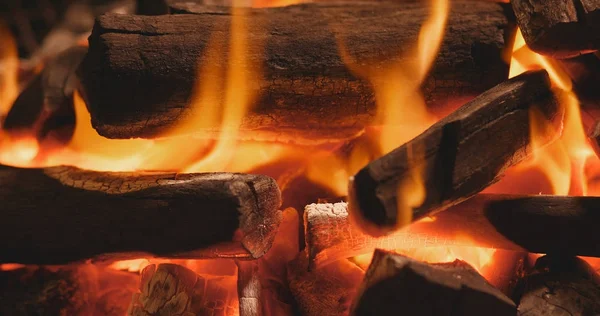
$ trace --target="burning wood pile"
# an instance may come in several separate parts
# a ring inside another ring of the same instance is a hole
[[[512,0],[510,4],[487,1],[294,2],[104,1],[46,1],[54,13],[41,28],[31,27],[38,16],[17,1],[7,6],[0,29],[0,257],[0,315],[394,315],[600,315],[600,235],[595,232],[600,218],[600,98],[595,87],[600,74],[600,5],[594,1]]]

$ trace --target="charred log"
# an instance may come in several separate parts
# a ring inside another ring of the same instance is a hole
[[[79,82],[75,72],[87,52],[87,47],[74,47],[64,51],[48,62],[40,74],[34,78],[15,101],[3,124],[3,129],[13,133],[26,133],[42,139],[50,132],[66,128],[65,135],[62,139],[69,140],[75,121],[75,115],[73,107],[73,95]]]
[[[20,169],[4,167],[0,169],[0,197],[3,201],[0,224],[0,262],[55,264],[84,259],[107,253],[128,253],[129,257],[146,253],[164,256],[193,251],[187,255],[193,257],[260,257],[269,249],[281,218],[279,190],[274,180],[265,176],[224,173],[185,174],[130,173],[91,172],[65,167],[41,169]]]
[[[575,257],[555,256],[550,255],[539,258],[536,262],[533,272],[522,280],[521,284],[518,310],[518,314],[535,316],[548,315],[595,315],[600,314],[600,286],[598,274],[584,261]]]
[[[577,0],[573,1],[551,0],[512,0],[512,4],[518,24],[529,47],[536,52],[558,58],[574,57],[586,52],[595,51],[600,48],[600,4],[593,0]]]
[[[551,91],[547,72],[541,71],[521,75],[494,87],[436,123],[416,138],[369,164],[357,173],[351,181],[349,193],[351,215],[364,231],[373,235],[380,235],[392,231],[405,223],[406,213],[412,212],[412,221],[435,213],[460,202],[479,192],[499,179],[506,168],[517,163],[527,156],[530,142],[530,113],[534,111],[551,122],[558,122],[563,118]],[[401,194],[400,187],[405,184],[420,185],[427,194],[421,206],[408,205],[408,197]],[[550,133],[541,141],[550,142],[557,135]]]
[[[127,313],[130,316],[163,315],[192,315],[219,314],[228,315],[232,313],[235,307],[228,304],[231,300],[231,296],[235,294],[235,287],[228,288],[219,283],[222,277],[204,277],[182,266],[174,264],[160,264],[158,265],[150,265],[143,270],[139,293],[134,294],[131,304]]]
[[[388,250],[429,247],[440,245],[449,246],[471,246],[473,242],[482,247],[538,253],[564,253],[587,256],[600,256],[600,239],[595,232],[595,225],[600,219],[600,215],[593,211],[600,206],[600,199],[594,197],[522,196],[481,194],[437,214],[434,221],[418,221],[403,229],[384,237],[376,238],[366,235],[353,226],[349,220],[346,203],[309,205],[305,210],[306,244],[312,269],[337,260],[371,252],[376,248],[383,248]],[[455,238],[457,236],[467,237],[467,241]]]
[[[408,315],[436,315],[442,313],[449,315],[473,316],[480,315],[515,315],[516,306],[510,299],[488,283],[478,272],[465,262],[457,260],[453,263],[431,264],[422,263],[397,254],[380,250],[376,250],[373,258],[353,305],[352,315],[387,315],[392,314],[400,310]]]
[[[345,65],[338,51],[338,40],[344,40],[349,54],[360,61],[380,68],[397,61],[402,52],[415,41],[418,30],[429,11],[424,3],[401,4],[379,2],[371,3],[323,4],[316,3],[278,8],[249,9],[247,42],[255,44],[248,48],[248,64],[262,67],[264,80],[257,81],[251,89],[259,97],[253,110],[244,119],[240,127],[265,138],[288,133],[286,140],[297,141],[323,139],[341,139],[354,136],[373,120],[375,113],[375,99],[372,87],[366,80],[355,77]],[[111,138],[154,137],[174,125],[179,119],[191,114],[190,98],[196,85],[199,69],[208,64],[226,68],[227,54],[207,54],[212,39],[229,37],[230,13],[222,7],[183,6],[178,12],[195,14],[169,15],[153,17],[105,15],[99,19],[90,38],[90,50],[81,67],[82,83],[94,125],[101,135]],[[452,5],[447,34],[433,69],[423,86],[426,98],[432,105],[456,96],[473,96],[503,81],[507,74],[507,66],[501,58],[508,21],[501,4],[473,2],[457,2]]]

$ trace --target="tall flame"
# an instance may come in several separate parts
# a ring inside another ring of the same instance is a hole
[[[19,66],[18,54],[16,44],[9,29],[4,24],[0,23],[0,105],[0,119],[4,117],[8,112],[18,94],[18,64]]]
[[[553,90],[560,106],[564,109],[564,117],[562,129],[562,133],[557,141],[547,146],[543,146],[543,138],[552,132],[553,126],[535,109],[530,112],[531,130],[531,143],[533,151],[533,165],[543,171],[549,181],[552,188],[553,194],[564,195],[570,194],[579,195],[587,195],[587,180],[583,170],[587,160],[595,154],[589,144],[582,121],[578,98],[573,91],[571,80],[561,67],[554,60],[540,55],[530,50],[526,45],[520,30],[517,30],[511,62],[510,77],[515,76],[527,70],[538,69],[544,69],[549,73],[553,86]]]

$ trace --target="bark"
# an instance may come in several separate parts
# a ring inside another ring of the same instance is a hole
[[[593,197],[523,196],[481,194],[436,215],[434,221],[418,221],[403,229],[384,237],[375,238],[365,234],[350,223],[346,203],[308,205],[305,211],[306,244],[312,269],[334,261],[372,252],[376,248],[383,248],[388,250],[442,246],[473,246],[538,253],[553,253],[557,252],[588,256],[600,256],[600,239],[595,232],[595,224],[600,218],[594,211],[600,204],[600,199]]]
[[[155,255],[184,255],[194,257],[260,257],[269,249],[280,221],[280,193],[274,179],[264,176],[224,173],[186,174],[92,172],[65,167],[58,167],[43,169],[21,169],[5,167],[0,169],[0,197],[3,202],[0,224],[0,262],[11,262],[45,264],[57,264],[84,259],[108,253],[126,253],[121,258]]]
[[[547,315],[564,316],[571,315],[598,315],[600,311],[600,286],[597,273],[584,261],[575,257],[547,255],[538,259],[533,272],[522,280],[518,315],[538,316]]]
[[[382,2],[332,4],[314,3],[278,8],[249,9],[247,64],[263,69],[261,73],[250,73],[253,79],[249,92],[257,96],[251,111],[242,121],[241,130],[252,131],[251,137],[299,142],[321,140],[337,140],[355,136],[364,126],[372,123],[376,112],[373,86],[364,78],[359,78],[346,67],[339,53],[338,39],[344,42],[349,54],[360,63],[372,65],[374,70],[401,61],[412,62],[401,57],[416,40],[419,29],[428,12],[426,3],[403,4]],[[203,109],[193,110],[189,102],[198,78],[200,86],[209,79],[197,76],[200,70],[211,64],[225,72],[227,65],[227,54],[209,54],[208,47],[217,43],[226,51],[231,19],[228,9],[191,4],[174,13],[195,13],[153,17],[106,15],[99,19],[90,38],[90,51],[80,69],[84,91],[94,126],[101,135],[111,138],[154,137],[164,132],[181,118],[191,115],[202,115]],[[452,6],[445,39],[435,64],[422,87],[427,100],[430,104],[442,103],[452,97],[474,96],[503,81],[507,75],[507,66],[501,57],[509,22],[502,4],[477,2],[454,2]],[[221,86],[215,93],[218,99],[226,95]],[[218,127],[209,127],[199,132],[214,133]],[[213,76],[210,80],[224,81],[224,76]]]
[[[358,172],[351,180],[349,192],[350,212],[358,225],[369,234],[380,235],[391,232],[407,222],[406,213],[412,213],[412,221],[435,213],[460,202],[479,192],[500,179],[505,169],[519,162],[528,155],[530,148],[530,113],[536,113],[558,127],[563,117],[551,91],[548,76],[544,70],[524,74],[509,80],[489,90],[433,125],[419,136],[369,164]],[[410,205],[409,189],[426,191],[423,204]],[[559,134],[549,132],[540,137],[540,142],[550,143]]]
[[[79,83],[75,71],[87,52],[87,47],[73,47],[62,52],[48,62],[42,72],[33,79],[14,102],[3,124],[3,129],[14,134],[30,134],[39,139],[44,138],[49,132],[56,131],[62,128],[66,129],[61,140],[70,140],[75,122],[75,114],[73,106],[73,95]]]
[[[515,315],[516,306],[511,300],[491,285],[474,269],[465,262],[458,260],[452,263],[432,264],[421,263],[404,256],[381,250],[377,250],[353,304],[352,315],[390,315],[400,311],[409,315],[459,315],[463,316],[490,315]]]
[[[141,293],[134,294],[131,304],[127,313],[130,316],[158,316],[181,315],[185,316],[215,314],[232,315],[235,307],[230,305],[232,292],[235,293],[235,286],[231,288],[223,287],[219,282],[222,277],[214,277],[202,276],[182,266],[174,264],[160,264],[147,266],[142,272],[142,278],[140,286]]]
[[[584,53],[598,50],[600,46],[600,2],[596,0],[575,0],[571,1],[557,0],[512,0],[512,5],[518,24],[529,47],[536,52],[558,58],[574,57]]]

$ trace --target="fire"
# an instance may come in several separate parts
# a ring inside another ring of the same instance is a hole
[[[9,29],[0,22],[0,43],[3,43],[0,47],[0,124],[2,119],[8,112],[13,102],[17,97],[19,88],[18,83],[18,68],[19,64],[18,55],[16,44]]]
[[[434,247],[430,247],[403,249],[398,249],[395,251],[416,260],[431,263],[443,263],[452,262],[456,260],[461,260],[468,263],[485,277],[488,278],[485,274],[486,268],[492,263],[492,259],[497,249],[477,247],[455,246],[436,246]],[[354,257],[354,261],[360,266],[364,268],[368,267],[372,258],[373,254],[371,253]]]
[[[587,161],[591,158],[597,159],[588,141],[582,121],[578,98],[572,90],[572,83],[569,77],[555,61],[533,52],[527,47],[519,29],[514,42],[510,71],[510,77],[515,76],[527,70],[538,69],[543,69],[547,70],[554,86],[553,90],[560,106],[564,109],[564,117],[561,135],[558,140],[547,146],[542,146],[542,140],[547,134],[559,132],[535,110],[530,113],[531,129],[531,143],[533,151],[533,158],[531,162],[521,167],[527,168],[536,167],[545,174],[550,184],[552,192],[543,192],[561,195],[588,195],[587,179],[584,171]]]

